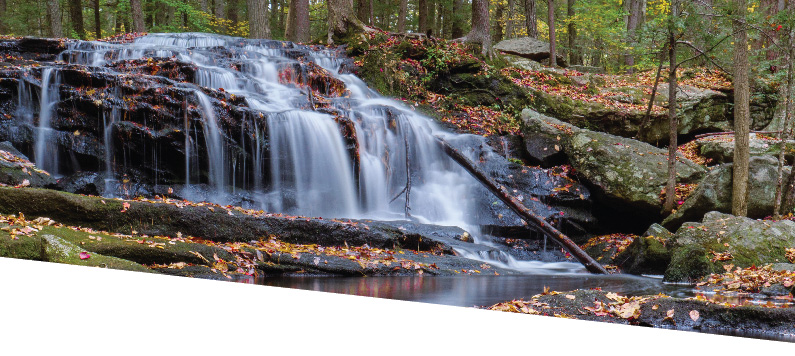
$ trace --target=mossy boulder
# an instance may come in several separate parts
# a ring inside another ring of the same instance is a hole
[[[667,244],[673,234],[658,224],[653,224],[641,237],[634,239],[632,243],[622,252],[615,259],[615,263],[621,268],[623,272],[634,274],[663,274],[670,263],[671,257]]]
[[[658,215],[661,209],[660,193],[667,181],[667,151],[642,142],[595,131],[582,130],[572,135],[566,148],[569,161],[580,177],[588,181],[593,187],[592,191],[597,199],[601,196],[605,203],[612,204],[641,213]],[[679,183],[695,183],[705,175],[705,169],[680,155],[677,160],[677,179]]]
[[[689,222],[682,225],[670,240],[671,261],[665,272],[664,280],[674,282],[687,282],[694,281],[711,273],[724,273],[723,266],[731,264],[737,267],[747,268],[753,265],[760,266],[766,264],[787,262],[786,249],[795,247],[795,222],[787,220],[777,221],[756,220],[717,212],[708,212],[701,222]]]
[[[12,236],[4,231],[0,231],[0,257],[6,257],[77,265],[108,268],[133,271],[150,272],[149,269],[137,263],[124,259],[92,252],[60,236],[66,229],[62,228],[57,230],[41,231],[29,236],[24,235]],[[86,252],[84,259],[79,255]]]
[[[717,211],[727,213],[731,212],[732,190],[732,163],[715,166],[678,209],[677,211],[663,220],[662,225],[669,229],[675,229],[687,221],[699,221],[708,211]],[[748,207],[748,217],[759,218],[772,215],[775,197],[777,170],[777,159],[770,156],[757,156],[750,159],[749,174],[749,183],[750,187]],[[790,167],[785,167],[785,176],[789,174]]]

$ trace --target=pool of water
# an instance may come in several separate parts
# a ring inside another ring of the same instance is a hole
[[[497,276],[460,276],[442,277],[438,276],[424,277],[311,277],[261,277],[249,282],[263,285],[364,296],[465,307],[486,306],[514,299],[528,299],[534,295],[542,293],[545,287],[555,291],[599,288],[625,295],[646,295],[664,293],[672,296],[685,297],[694,295],[692,287],[688,286],[663,284],[660,279],[627,275],[554,274],[550,275],[535,275]]]

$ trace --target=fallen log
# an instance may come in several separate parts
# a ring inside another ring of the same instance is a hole
[[[490,177],[466,157],[440,137],[436,136],[437,142],[444,152],[463,167],[474,177],[494,194],[498,198],[529,224],[533,226],[551,238],[558,243],[581,263],[583,264],[588,271],[592,273],[607,274],[607,270],[586,253],[575,243],[545,220],[528,209],[502,186],[498,186]]]

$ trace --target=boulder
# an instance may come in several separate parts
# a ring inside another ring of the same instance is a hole
[[[549,167],[561,164],[567,160],[565,152],[563,150],[563,143],[576,131],[581,130],[575,126],[545,115],[541,114],[534,110],[530,109],[524,109],[521,114],[522,124],[522,131],[526,152],[533,164],[538,164],[544,167]]]
[[[662,225],[669,229],[675,229],[687,221],[699,221],[707,212],[716,211],[727,213],[731,212],[732,188],[732,163],[715,166],[711,171],[699,184],[677,211],[663,220]],[[770,156],[758,156],[750,158],[749,175],[750,187],[748,209],[748,216],[754,218],[761,218],[772,214],[776,187],[777,167],[777,159]],[[785,167],[785,176],[789,174],[790,167]]]
[[[711,159],[711,163],[719,164],[724,163],[729,163],[733,161],[734,145],[734,140],[730,137],[720,137],[724,139],[701,140],[697,141],[699,151],[701,156]],[[770,155],[777,158],[780,152],[780,146],[778,142],[759,138],[756,134],[751,134],[749,142],[749,155],[754,156]],[[795,141],[789,141],[785,143],[785,158],[791,163],[793,159],[793,152],[795,152]]]
[[[598,74],[605,74],[606,72],[604,68],[604,67],[585,66],[583,65],[572,65],[568,67],[568,68],[572,70],[575,70],[580,72]]]
[[[572,134],[565,148],[570,163],[577,173],[591,185],[594,195],[608,205],[613,205],[635,213],[657,215],[661,209],[660,193],[667,181],[667,151],[642,142],[595,131],[581,130]],[[705,175],[705,169],[680,155],[677,161],[677,180],[681,183],[695,183]]]
[[[521,37],[512,39],[504,40],[498,43],[492,48],[503,53],[510,54],[526,58],[543,63],[544,60],[548,60],[550,56],[550,47],[548,42],[528,37]],[[568,64],[563,56],[559,54],[556,54],[556,63],[560,66],[566,68]]]
[[[658,224],[653,224],[649,228],[641,237],[635,239],[624,251],[617,255],[614,261],[625,273],[638,274],[649,274],[660,275],[664,273],[670,261],[671,257],[670,252],[666,245],[673,235],[670,231]]]
[[[795,222],[787,220],[775,221],[756,220],[717,212],[708,212],[701,222],[688,222],[682,225],[670,240],[671,262],[666,270],[664,280],[672,282],[691,282],[713,273],[725,273],[723,266],[731,264],[737,267],[747,268],[753,265],[760,266],[767,264],[786,262],[785,250],[795,245]]]

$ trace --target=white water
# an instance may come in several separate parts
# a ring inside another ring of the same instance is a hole
[[[420,222],[461,227],[478,237],[478,228],[471,220],[476,204],[471,197],[477,182],[439,150],[433,135],[452,136],[439,130],[433,122],[401,103],[379,96],[354,75],[339,73],[340,61],[332,51],[300,49],[313,61],[343,82],[350,95],[345,98],[331,98],[331,106],[354,124],[359,166],[354,165],[350,144],[342,134],[340,123],[329,114],[308,110],[313,97],[302,85],[280,82],[280,73],[287,71],[296,75],[307,68],[305,64],[287,55],[293,44],[277,42],[256,43],[229,37],[200,34],[154,34],[137,39],[135,43],[121,45],[96,42],[74,42],[61,56],[65,61],[97,67],[100,71],[113,61],[158,57],[171,57],[196,65],[195,86],[184,88],[192,93],[202,118],[185,122],[185,197],[228,203],[238,189],[249,192],[258,205],[267,211],[309,216],[382,219],[389,220],[410,218]],[[56,71],[49,68],[42,70],[40,113],[35,142],[35,162],[45,169],[58,167],[49,125],[58,99]],[[221,90],[244,97],[248,106],[262,114],[245,123],[253,134],[232,138],[218,118],[221,107],[199,87]],[[491,256],[460,250],[465,257],[493,262],[512,268],[531,271],[550,270],[569,272],[582,269],[579,264],[567,263],[551,265],[538,262],[520,262],[503,253]],[[111,149],[113,126],[120,120],[115,108],[103,122],[104,130],[106,182],[112,183],[115,175]],[[250,163],[227,150],[234,139],[252,157]],[[196,195],[198,184],[206,184],[212,192]],[[225,60],[233,57],[238,66],[232,69]],[[196,124],[201,126],[203,140],[199,138]],[[201,166],[207,167],[206,175],[198,171]],[[220,47],[229,52],[218,54]]]
[[[54,175],[58,175],[58,159],[57,144],[53,130],[50,125],[53,117],[56,113],[56,107],[59,100],[59,95],[58,91],[59,85],[57,71],[53,68],[43,68],[41,76],[42,76],[39,108],[39,119],[35,134],[34,160],[38,167]]]

